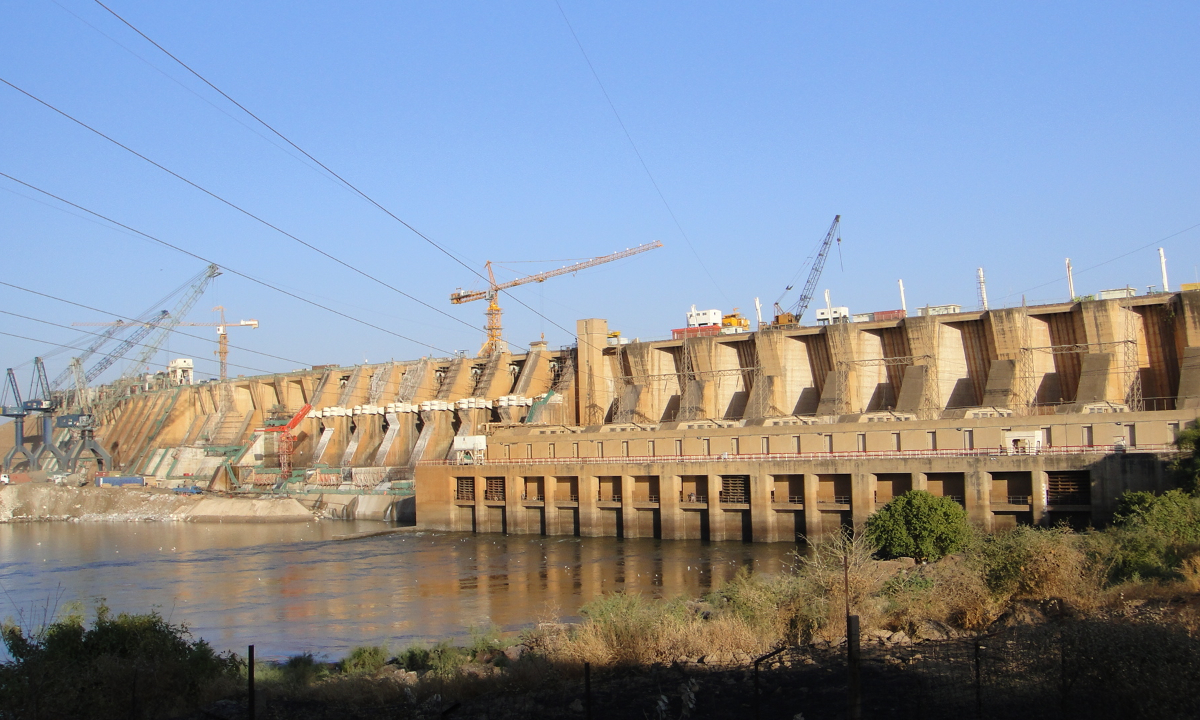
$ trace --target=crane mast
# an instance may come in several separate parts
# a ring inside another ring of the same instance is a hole
[[[812,261],[812,266],[799,300],[786,312],[779,303],[793,286],[789,286],[774,304],[775,316],[773,325],[789,325],[799,323],[811,302],[821,275],[831,247],[835,240],[840,244],[840,213],[834,219],[825,237],[819,247]]]
[[[113,336],[126,327],[130,326],[135,323],[123,323],[117,322],[106,330],[79,355],[71,360],[81,363],[85,362],[103,346],[111,340]],[[72,377],[74,372],[73,367],[67,366],[51,383],[51,390],[61,390]]]
[[[157,352],[169,334],[186,316],[212,281],[221,274],[218,265],[210,264],[202,273],[192,280],[190,289],[171,312],[164,315],[157,326],[159,331],[141,350],[123,374],[123,378],[135,377]]]
[[[503,347],[501,317],[502,311],[498,302],[498,293],[504,290],[533,282],[543,282],[549,278],[571,273],[645,252],[662,246],[663,242],[657,241],[607,255],[594,258],[552,270],[501,283],[496,282],[492,268],[492,261],[488,261],[485,266],[487,270],[489,286],[488,290],[464,291],[461,288],[451,294],[450,299],[453,304],[459,304],[487,298],[488,302],[486,313],[487,321],[486,328],[487,338],[479,353],[481,357],[489,355]]]
[[[103,357],[87,371],[86,376],[87,381],[92,381],[110,367],[127,352],[155,329],[169,314],[166,310],[162,310],[159,314],[152,319],[140,324],[136,331],[126,338],[115,348]]]

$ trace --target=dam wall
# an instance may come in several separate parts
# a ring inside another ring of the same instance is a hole
[[[97,418],[96,439],[113,458],[112,470],[145,476],[160,486],[330,498],[366,494],[395,498],[361,505],[367,516],[412,515],[429,528],[507,531],[518,528],[611,534],[699,532],[760,539],[788,537],[785,526],[811,534],[839,524],[859,525],[877,504],[904,487],[930,487],[962,500],[977,523],[989,528],[1019,522],[1047,522],[1057,513],[1103,523],[1119,487],[1159,488],[1175,434],[1200,414],[1200,290],[983,311],[935,314],[819,326],[771,325],[748,331],[645,341],[613,337],[605,319],[579,320],[575,346],[553,349],[538,341],[526,352],[315,368],[187,386],[148,383],[114,402]],[[686,508],[714,512],[703,520],[666,506],[694,495],[719,504],[724,491],[747,499],[745,508]],[[281,472],[279,433],[266,431],[294,417],[306,404],[312,407],[295,429],[290,473]],[[524,515],[524,502],[589,502],[618,504],[574,507],[575,521],[544,504],[536,523]],[[807,498],[831,482],[837,502],[774,507],[777,498]],[[455,440],[483,437],[487,449],[467,456],[454,452]],[[38,447],[37,422],[25,428],[26,447]],[[321,500],[331,512],[351,502]],[[64,430],[52,440],[65,445],[70,439]],[[656,478],[656,493],[642,486]]]

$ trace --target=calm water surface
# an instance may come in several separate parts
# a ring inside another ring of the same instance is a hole
[[[494,624],[511,631],[549,617],[573,618],[582,604],[606,591],[631,590],[658,597],[697,596],[728,578],[742,565],[761,571],[777,571],[790,563],[791,544],[756,544],[413,532],[338,541],[334,536],[388,528],[384,523],[324,521],[305,524],[98,523],[40,523],[0,525],[0,617],[40,616],[46,606],[81,600],[89,609],[103,598],[114,611],[142,612],[156,608],[173,622],[182,622],[217,648],[243,652],[253,642],[259,655],[279,657],[306,652],[338,658],[355,645],[387,643],[391,648],[466,635],[470,628]]]

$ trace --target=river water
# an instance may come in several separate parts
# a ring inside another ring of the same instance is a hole
[[[468,636],[470,629],[495,625],[510,632],[547,618],[576,619],[580,605],[608,591],[636,591],[657,597],[698,596],[732,576],[741,565],[769,573],[789,566],[795,545],[635,539],[484,535],[408,531],[372,537],[345,539],[340,536],[391,528],[385,523],[331,521],[304,524],[122,523],[37,523],[0,525],[0,617],[36,624],[50,609],[81,601],[89,613],[102,598],[114,611],[141,612],[155,609],[175,623],[184,623],[217,649],[244,653],[251,642],[260,657],[283,657],[309,651],[324,658],[339,658],[357,644],[386,644],[391,648]]]

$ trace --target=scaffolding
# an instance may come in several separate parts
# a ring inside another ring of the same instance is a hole
[[[739,387],[748,394],[756,383],[760,382],[762,375],[762,366],[743,367],[705,371],[692,370],[688,352],[684,351],[680,355],[677,372],[652,374],[640,373],[624,373],[611,379],[613,394],[613,421],[619,423],[657,423],[660,419],[647,417],[637,411],[638,398],[648,391],[661,390],[664,397],[673,384],[678,389],[679,407],[674,420],[681,421],[691,421],[708,419],[703,402],[703,392],[719,392],[732,377],[736,392]],[[745,414],[750,417],[749,402]]]
[[[1122,381],[1124,403],[1130,411],[1139,411],[1143,408],[1137,337],[1127,337],[1126,339],[1091,343],[1080,343],[1035,347],[1023,347],[1021,360],[1018,367],[1018,384],[1021,388],[1013,408],[1018,414],[1025,415],[1037,414],[1035,409],[1038,405],[1036,394],[1037,374],[1035,370],[1034,353],[1042,352],[1052,355],[1102,353],[1111,352],[1115,359],[1120,359],[1121,363],[1116,372]],[[1129,318],[1127,318],[1127,336],[1129,331]]]
[[[849,378],[851,369],[859,367],[880,367],[911,366],[922,360],[932,362],[934,358],[930,355],[910,355],[858,360],[836,360],[837,379],[835,385],[835,402],[839,414],[867,412],[866,407],[851,407],[849,392]],[[923,389],[922,410],[927,406],[936,407],[937,401],[936,386],[927,381]],[[890,380],[886,383],[892,387],[892,396],[888,405],[894,407],[897,400],[898,390]]]
[[[368,392],[368,403],[374,405],[378,405],[382,399],[384,391],[389,383],[390,378],[395,365],[395,361],[390,361],[377,367],[370,380]]]

